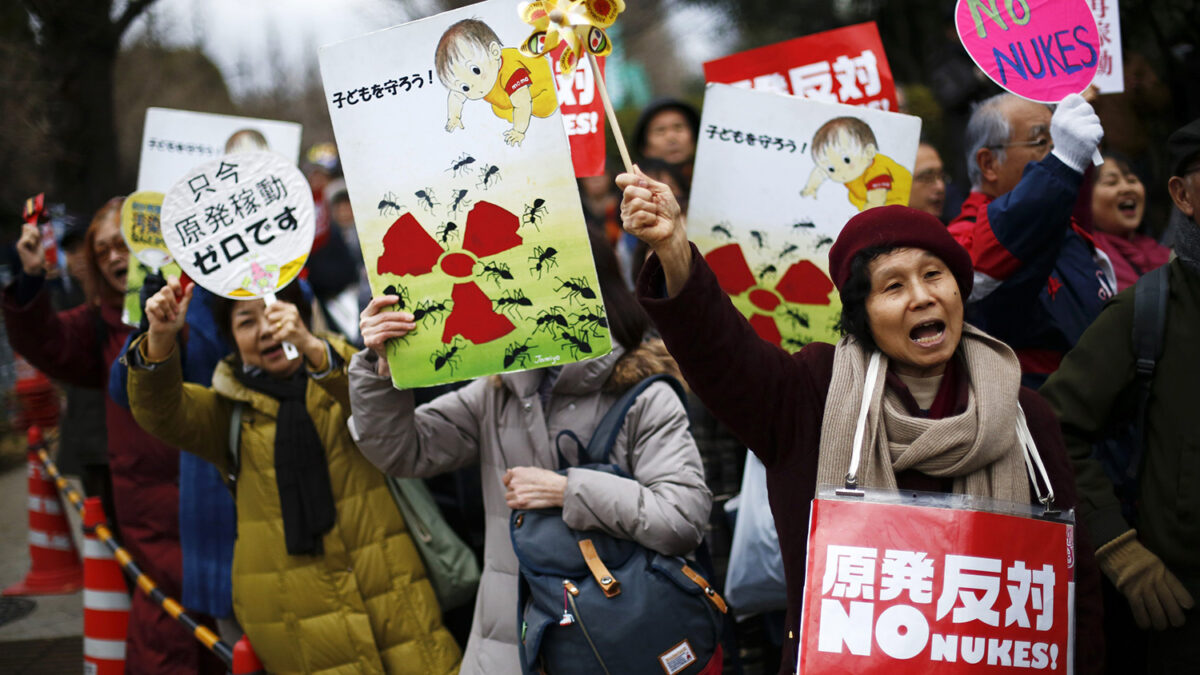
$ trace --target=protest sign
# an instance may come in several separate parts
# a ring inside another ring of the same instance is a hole
[[[611,342],[555,90],[552,66],[547,56],[525,56],[516,48],[530,32],[509,1],[487,2],[322,48],[319,62],[373,294],[397,294],[400,308],[416,315],[417,330],[387,346],[393,382],[399,388],[431,385],[492,374],[567,363],[609,353]]]
[[[955,24],[962,44],[973,60],[995,83],[1014,94],[1036,102],[1056,103],[1069,94],[1083,92],[1093,81],[1099,61],[1099,41],[1095,21],[1088,0],[958,0],[955,11]]]
[[[868,22],[823,32],[743,52],[704,63],[706,81],[793,95],[828,103],[840,103],[896,111],[898,104],[894,83],[876,24]]]
[[[1074,579],[1073,526],[1068,523],[999,513],[844,499],[816,499],[812,507],[800,637],[799,673],[951,674],[1024,670],[1071,674],[1073,667],[1073,609]]]
[[[1124,92],[1123,63],[1121,29],[1118,0],[1089,0],[1090,7],[1096,22],[1099,45],[1099,54],[1096,74],[1092,83],[1101,94],[1119,93]]]
[[[689,237],[699,248],[724,289],[760,336],[794,353],[811,341],[836,342],[840,303],[828,270],[828,250],[849,218],[867,207],[885,204],[907,204],[921,125],[919,118],[865,108],[826,103],[718,84],[708,86],[699,135],[688,217]]]
[[[156,272],[172,260],[162,235],[160,221],[161,209],[164,197],[163,193],[152,191],[140,191],[127,196],[121,208],[121,233],[131,254],[140,262]]]
[[[555,77],[563,122],[569,141],[574,170],[577,177],[604,175],[606,151],[605,142],[605,115],[603,103],[597,92],[597,75],[592,69],[589,59],[580,60],[573,73],[563,75],[557,54],[551,53],[555,71]],[[602,77],[605,58],[597,58]]]
[[[142,142],[137,184],[137,189],[165,192],[188,170],[200,163],[218,158],[226,153],[244,150],[270,150],[293,162],[300,158],[301,125],[295,123],[152,107],[147,110]]]

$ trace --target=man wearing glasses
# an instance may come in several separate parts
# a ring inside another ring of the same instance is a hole
[[[943,213],[945,202],[947,179],[943,163],[936,148],[928,143],[921,142],[918,147],[913,173],[913,182],[909,200],[909,206],[927,212],[944,222]]]
[[[975,281],[967,313],[972,323],[1013,346],[1023,369],[1023,385],[1036,389],[1053,371],[1115,291],[1111,263],[1073,219],[1072,213],[1085,171],[1104,133],[1098,117],[1084,98],[1073,94],[1063,99],[1052,114],[1048,107],[1005,93],[983,101],[973,112],[966,131],[968,175],[973,189],[948,230],[970,252],[975,268]]]

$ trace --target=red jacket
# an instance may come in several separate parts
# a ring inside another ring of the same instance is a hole
[[[780,675],[794,672],[800,609],[802,602],[810,507],[815,494],[822,421],[832,375],[834,346],[815,342],[793,355],[760,338],[720,289],[716,277],[693,246],[693,270],[683,289],[673,298],[663,298],[664,279],[657,255],[649,258],[639,278],[637,293],[693,391],[700,396],[706,407],[760,457],[767,470],[767,484],[787,581],[787,612]],[[1083,525],[1077,526],[1076,643],[1079,647],[1076,673],[1102,672],[1103,659],[1102,609],[1099,570]],[[1044,400],[1031,390],[1022,387],[1019,399],[1061,508],[1073,508],[1077,501],[1073,473],[1055,416]],[[896,476],[900,489],[949,492],[944,480],[908,470]],[[946,388],[954,384],[948,367]]]
[[[144,572],[168,595],[180,598],[182,573],[178,525],[178,481],[179,451],[158,441],[140,428],[129,411],[105,396],[109,462],[121,542]],[[79,386],[105,390],[111,368],[132,328],[120,322],[120,306],[94,307],[88,303],[56,314],[51,306],[48,293],[42,287],[27,304],[18,305],[14,284],[5,289],[0,302],[12,348],[50,378]],[[197,672],[201,663],[210,667],[212,657],[203,657],[200,645],[188,631],[157,606],[140,590],[133,596],[126,652],[127,673],[160,673]],[[24,283],[38,284],[35,280],[25,279]]]

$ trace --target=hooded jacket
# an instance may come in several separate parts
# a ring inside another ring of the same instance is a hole
[[[284,541],[283,520],[274,469],[274,446],[278,401],[246,387],[234,377],[235,360],[230,356],[217,365],[211,389],[183,382],[178,349],[161,364],[135,365],[129,369],[128,395],[134,416],[146,430],[215,464],[225,474],[230,468],[230,424],[235,401],[244,404],[239,435],[239,465],[236,494],[238,536],[233,559],[233,611],[268,671],[275,673],[363,674],[372,673],[450,674],[457,671],[460,652],[451,635],[443,628],[438,604],[419,555],[383,477],[355,448],[346,425],[348,406],[345,360],[354,350],[339,338],[330,338],[335,362],[324,377],[309,376],[305,405],[326,451],[337,521],[325,535],[323,556],[288,555]]]
[[[601,417],[624,391],[652,373],[679,373],[660,341],[654,340],[627,354],[618,346],[607,356],[564,366],[551,391],[545,409],[537,391],[546,373],[534,370],[481,379],[415,409],[412,392],[393,389],[389,379],[376,374],[374,353],[365,350],[354,356],[350,369],[350,395],[359,448],[379,469],[396,476],[427,477],[478,462],[481,466],[486,522],[485,557],[471,634],[461,672],[468,675],[520,674],[517,621],[518,562],[512,548],[503,477],[508,468],[523,466],[558,469],[555,440],[561,431],[570,429],[586,445]],[[616,441],[611,461],[633,476],[633,480],[582,468],[569,468],[563,512],[565,524],[577,530],[598,530],[634,541],[667,555],[684,555],[699,546],[711,505],[711,494],[705,485],[701,459],[688,429],[687,413],[675,392],[665,383],[655,383],[637,398]],[[570,464],[579,460],[574,443],[565,442],[561,448]]]

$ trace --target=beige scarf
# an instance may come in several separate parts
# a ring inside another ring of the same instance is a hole
[[[823,418],[817,481],[842,487],[850,464],[856,422],[866,385],[871,387],[863,453],[858,474],[858,486],[897,489],[895,473],[912,468],[928,475],[953,478],[953,492],[1022,503],[1029,502],[1030,487],[1017,427],[1020,368],[1014,352],[1002,342],[965,323],[959,349],[970,384],[968,407],[962,414],[937,420],[910,416],[897,394],[884,387],[888,359],[884,356],[875,382],[865,383],[869,354],[854,338],[844,337],[836,346],[831,382]]]

